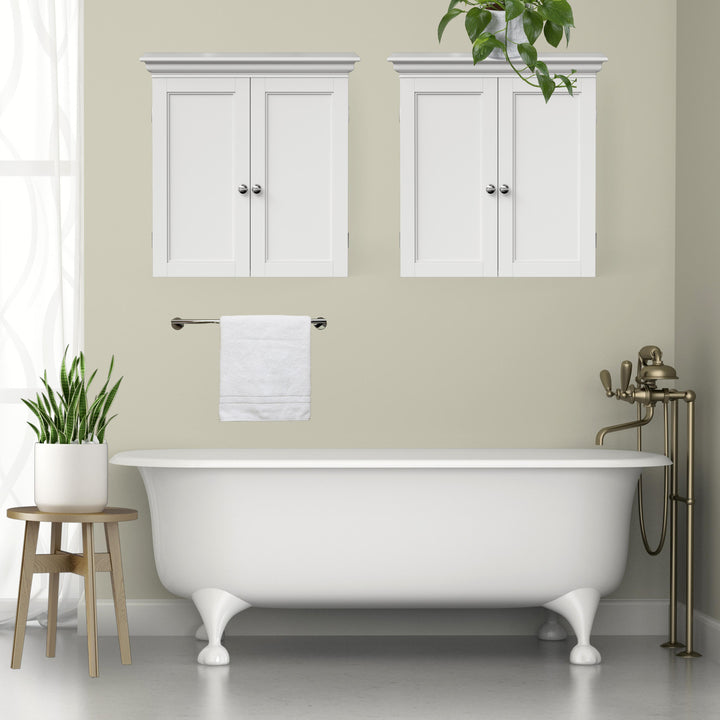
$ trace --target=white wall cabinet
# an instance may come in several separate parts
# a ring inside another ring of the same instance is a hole
[[[596,75],[606,58],[599,55],[549,55],[542,57],[553,73],[576,70],[577,86],[572,97],[558,90],[547,105],[540,92],[518,78],[504,62],[487,60],[474,67],[469,57],[457,54],[400,54],[389,58],[400,75],[401,183],[401,276],[595,276],[595,169]]]
[[[153,173],[153,275],[158,276],[347,276],[348,215],[348,75],[359,58],[351,54],[298,55],[294,54],[148,54],[141,58],[152,75]]]

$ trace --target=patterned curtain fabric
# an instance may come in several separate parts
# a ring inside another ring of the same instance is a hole
[[[82,0],[0,0],[0,622],[14,620],[24,523],[6,518],[7,507],[33,504],[33,448],[36,437],[26,423],[31,416],[19,399],[34,395],[39,385],[38,378],[47,368],[50,381],[57,384],[56,372],[65,347],[75,354],[82,346]],[[61,576],[61,611],[74,612],[77,601],[77,583],[69,582],[67,573]],[[39,618],[45,610],[46,574],[34,579],[31,617]],[[41,533],[38,552],[48,552],[49,537]]]

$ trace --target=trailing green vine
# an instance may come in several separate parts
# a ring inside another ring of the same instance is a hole
[[[537,50],[534,45],[541,35],[554,47],[558,47],[563,37],[569,42],[570,30],[574,25],[572,8],[567,0],[451,0],[447,11],[438,24],[438,40],[441,41],[445,29],[452,20],[461,15],[465,15],[465,28],[472,45],[472,54],[474,65],[486,59],[494,49],[501,49],[511,67],[523,81],[540,89],[547,103],[557,88],[565,88],[571,96],[574,86],[573,71],[568,75],[550,73],[546,64],[538,58]],[[517,50],[524,65],[518,68],[509,54],[506,41],[509,23],[521,17],[527,42],[517,43]],[[505,12],[505,24],[500,32],[494,33],[487,30],[492,18],[491,10]]]

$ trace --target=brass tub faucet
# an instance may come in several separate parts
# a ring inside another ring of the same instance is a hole
[[[624,359],[620,368],[620,386],[613,391],[610,372],[604,369],[599,374],[606,396],[637,405],[637,419],[603,428],[596,434],[596,445],[602,445],[607,434],[628,429],[637,429],[637,449],[642,451],[642,428],[653,420],[656,403],[662,403],[664,422],[664,454],[670,458],[672,465],[665,468],[663,514],[661,536],[656,548],[652,548],[648,541],[644,518],[643,493],[643,479],[641,474],[638,483],[638,508],[642,541],[649,555],[658,555],[664,546],[669,522],[670,536],[670,600],[669,639],[662,647],[685,647],[678,655],[687,658],[700,656],[693,649],[693,615],[694,495],[695,392],[666,388],[658,388],[658,382],[667,382],[678,378],[675,368],[664,363],[662,352],[657,346],[648,345],[641,348],[638,355],[635,385],[630,384],[633,362]],[[685,505],[687,514],[686,537],[686,645],[677,641],[677,626],[678,510],[680,503]],[[687,408],[687,456],[685,497],[678,494],[678,401],[685,401]]]

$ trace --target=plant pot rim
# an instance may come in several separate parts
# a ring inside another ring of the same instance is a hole
[[[64,443],[54,442],[56,443],[46,442],[35,442],[35,445],[51,446],[77,447],[78,446],[98,446],[107,445],[107,442],[100,443],[95,441],[82,441],[80,442]]]

